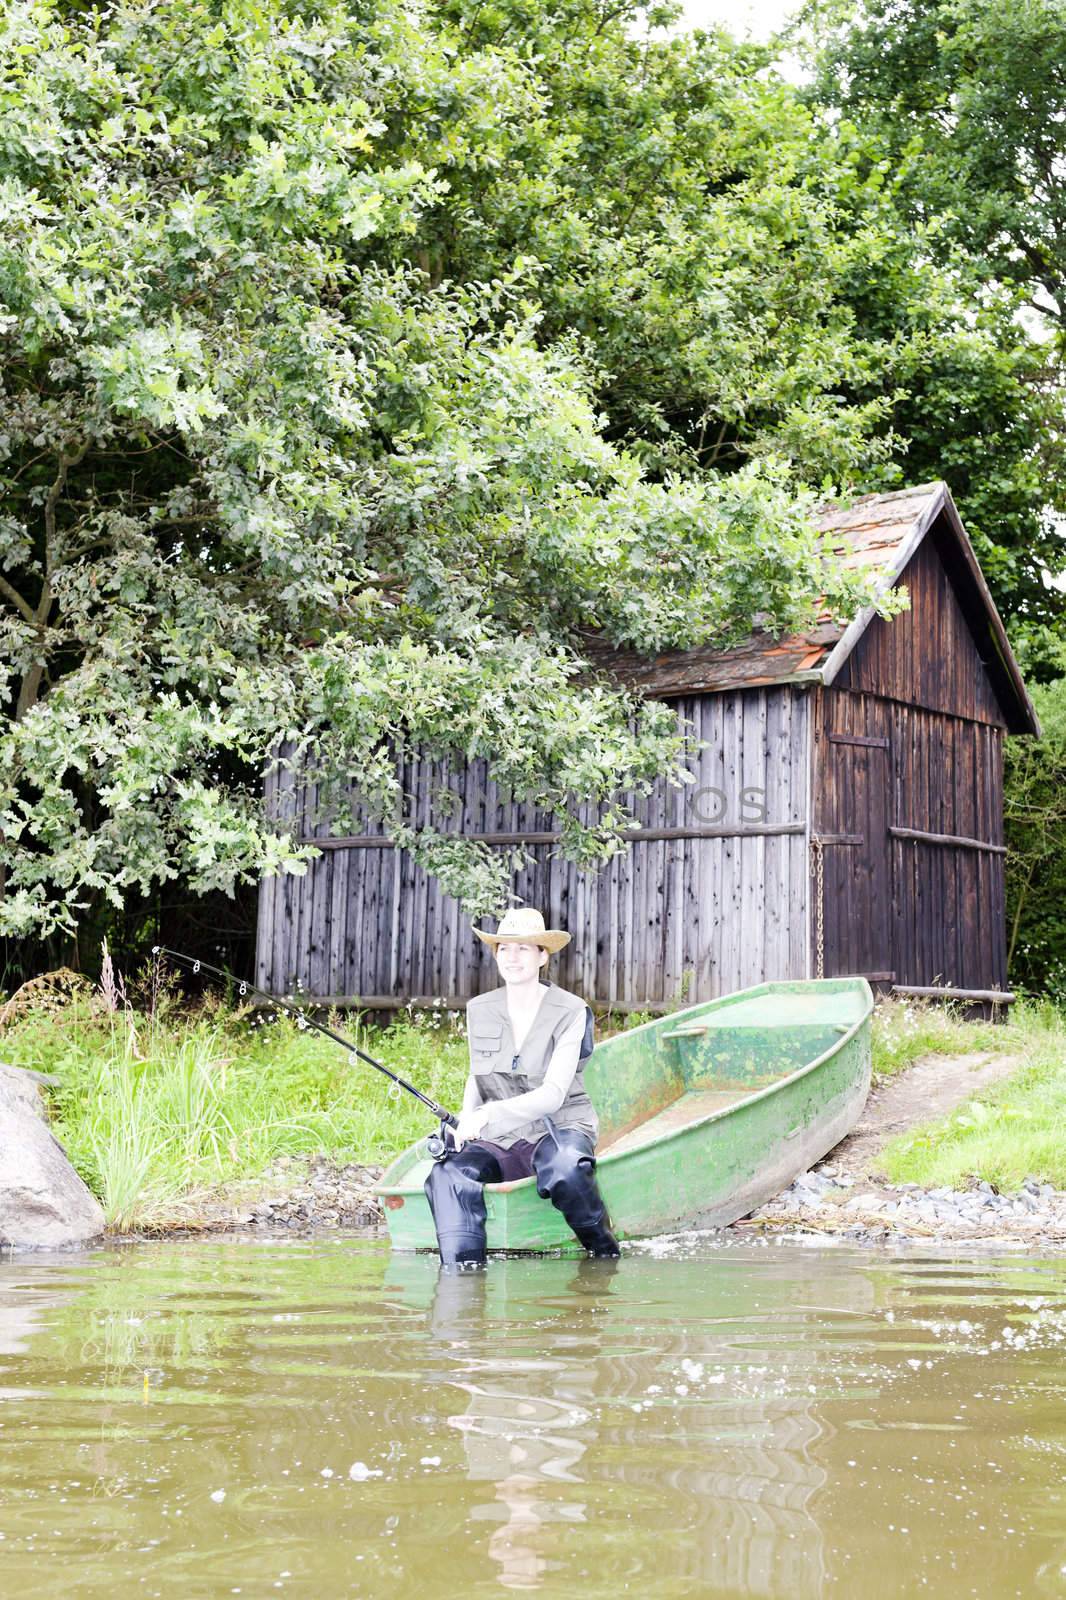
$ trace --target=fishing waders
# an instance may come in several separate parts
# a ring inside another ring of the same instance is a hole
[[[472,1143],[435,1161],[424,1186],[436,1229],[442,1267],[453,1270],[474,1270],[486,1263],[486,1209],[483,1184],[502,1181],[501,1165],[489,1150]],[[590,1256],[618,1258],[619,1251],[595,1177],[594,1145],[588,1135],[572,1129],[558,1129],[545,1117],[550,1131],[536,1144],[531,1160],[539,1196],[552,1202]]]
[[[452,1150],[435,1159],[423,1186],[434,1221],[441,1263],[446,1270],[470,1270],[484,1266],[486,1261],[486,1205],[484,1195],[484,1183],[501,1181],[502,1173],[499,1163],[492,1152],[469,1143],[458,1151]]]
[[[539,1196],[550,1199],[589,1254],[598,1257],[618,1257],[620,1253],[618,1243],[610,1229],[608,1214],[595,1178],[594,1142],[588,1135],[575,1129],[557,1129],[549,1118],[544,1118],[549,1130],[533,1150],[532,1160]]]

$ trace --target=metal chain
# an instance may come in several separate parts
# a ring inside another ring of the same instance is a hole
[[[815,880],[816,972],[815,976],[819,979],[824,978],[824,863],[823,844],[821,838],[812,836],[811,841]]]

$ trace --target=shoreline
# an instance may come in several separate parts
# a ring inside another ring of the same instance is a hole
[[[851,1244],[868,1249],[905,1244],[1066,1252],[1066,1193],[1030,1179],[1017,1193],[999,1194],[990,1183],[976,1183],[966,1190],[926,1189],[914,1184],[895,1185],[847,1172],[832,1153],[769,1202],[720,1231],[731,1238]],[[262,1182],[204,1198],[193,1213],[161,1221],[158,1226],[105,1235],[103,1242],[126,1246],[142,1242],[241,1235],[264,1238],[309,1239],[356,1233],[386,1237],[383,1208],[370,1189],[383,1169],[317,1157],[281,1159]]]
[[[828,1238],[869,1246],[921,1243],[1066,1250],[1066,1193],[1028,1178],[1017,1192],[1000,1193],[988,1182],[978,1180],[962,1191],[945,1187],[927,1188],[912,1183],[895,1185],[868,1177],[856,1177],[837,1168],[831,1155],[749,1216],[731,1226],[768,1237]]]
[[[964,1189],[889,1182],[874,1171],[880,1152],[892,1138],[930,1120],[951,1115],[960,1105],[1009,1077],[1020,1065],[1018,1055],[978,1050],[951,1055],[937,1053],[918,1058],[901,1071],[875,1080],[858,1124],[828,1154],[769,1201],[721,1231],[735,1238],[794,1239],[807,1244],[830,1240],[870,1247],[908,1243],[1066,1251],[1066,1191],[1027,1177],[1018,1191],[1000,1193],[991,1182],[972,1179]],[[136,1230],[118,1237],[130,1242],[137,1238],[246,1232],[308,1238],[335,1229],[384,1230],[384,1211],[371,1187],[384,1169],[376,1165],[344,1163],[319,1155],[302,1158],[281,1157],[261,1179],[189,1198],[189,1213],[163,1219],[161,1227]]]

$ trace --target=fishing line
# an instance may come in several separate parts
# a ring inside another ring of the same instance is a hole
[[[300,1007],[200,958],[194,958],[164,946],[154,946],[152,952],[156,959],[166,956],[186,967],[194,974],[204,972],[213,974],[237,986],[238,995],[243,998],[248,993],[258,996],[295,1019],[300,1029],[311,1029],[323,1035],[346,1051],[351,1065],[358,1060],[367,1064],[391,1080],[394,1089],[405,1090],[423,1104],[445,1127],[456,1127],[458,1119],[404,1078],[361,1049],[343,1035],[316,1020]]]

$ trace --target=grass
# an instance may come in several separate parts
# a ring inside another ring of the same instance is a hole
[[[5,1060],[56,1075],[52,1092],[53,1128],[77,1170],[100,1199],[111,1227],[120,1230],[177,1221],[191,1196],[224,1183],[261,1176],[278,1157],[317,1153],[363,1163],[383,1161],[432,1128],[431,1114],[364,1064],[351,1065],[344,1051],[320,1036],[299,1030],[287,1017],[255,1027],[251,1015],[208,1004],[191,1015],[167,1006],[150,1019],[128,1006],[113,1012],[101,1009],[98,997],[79,995],[68,1005],[43,1013],[29,1011],[4,1028],[1,1047]],[[459,1108],[468,1055],[461,1032],[445,1013],[402,1018],[372,1035],[351,1016],[339,1021],[340,1030],[441,1103]]]
[[[891,1182],[960,1188],[973,1179],[984,1179],[1003,1191],[1016,1190],[1027,1176],[1066,1189],[1066,1015],[1049,1004],[1023,1002],[1012,1008],[1010,1021],[1002,1025],[966,1023],[945,1011],[894,1004],[881,1007],[875,1023],[874,1066],[883,1075],[898,1071],[920,1055],[935,1051],[951,1054],[985,1049],[1020,1057],[1019,1071],[972,1099],[944,1120],[907,1132],[887,1144],[876,1165]]]
[[[963,1019],[958,1008],[949,1004],[923,1004],[901,1000],[883,1000],[877,1006],[873,1018],[872,1061],[875,1084],[895,1075],[930,1053],[960,1054],[981,1050],[1013,1053],[1017,1046],[1013,1041],[1015,1029],[1013,1023],[968,1022]]]

